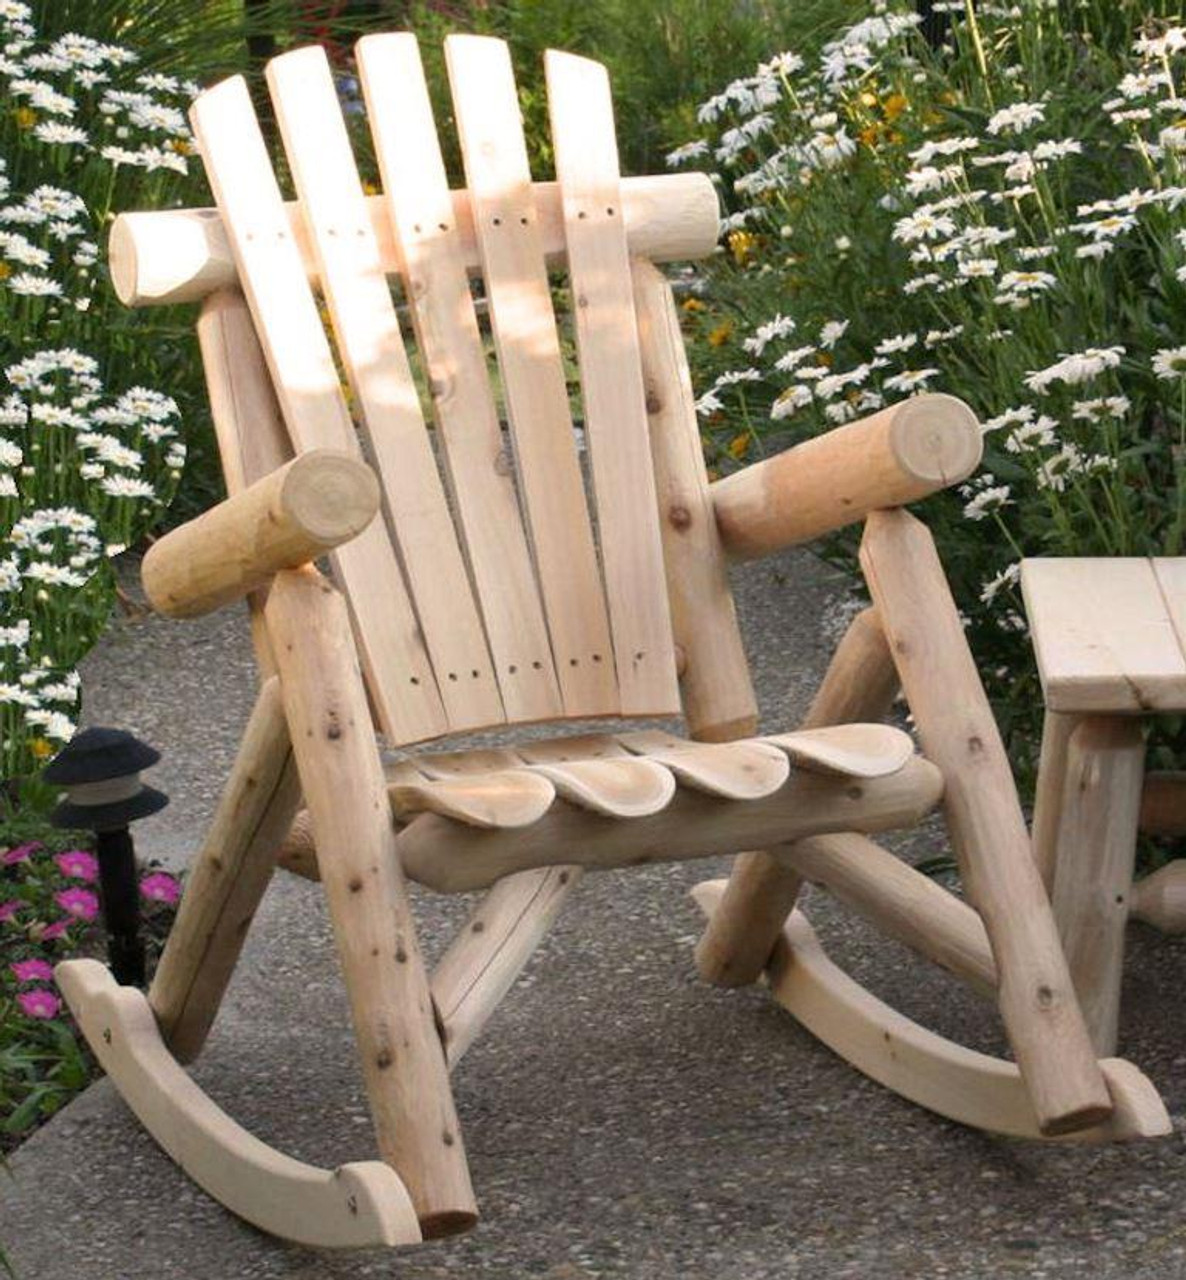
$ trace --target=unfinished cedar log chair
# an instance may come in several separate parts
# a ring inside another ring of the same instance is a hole
[[[357,55],[385,193],[365,198],[325,54],[311,47],[272,60],[267,78],[297,200],[285,204],[244,81],[229,79],[198,98],[192,116],[218,209],[126,215],[114,227],[113,274],[132,304],[202,299],[199,335],[230,498],[156,544],[144,562],[145,589],[160,612],[187,617],[248,596],[263,686],[147,1000],[89,960],[62,964],[58,980],[102,1065],[157,1140],[206,1190],[255,1225],[298,1241],[323,1245],[402,1244],[469,1228],[477,1212],[448,1079],[586,870],[745,851],[730,880],[696,890],[709,921],[697,958],[705,978],[732,985],[767,978],[774,997],[855,1066],[913,1101],[967,1124],[1008,1134],[1117,1138],[1165,1132],[1168,1120],[1154,1089],[1123,1060],[1097,1060],[1078,1010],[1006,761],[929,534],[901,505],[967,476],[980,458],[979,426],[960,401],[917,397],[709,486],[671,287],[653,263],[707,255],[717,240],[717,198],[705,176],[620,179],[607,74],[594,61],[550,52],[547,76],[557,183],[531,182],[508,49],[496,39],[451,37],[446,56],[468,189],[449,191],[415,38],[400,34],[364,38]],[[333,924],[381,1159],[324,1171],[286,1158],[236,1126],[180,1069],[200,1051],[276,860],[321,879]],[[726,577],[725,555],[754,556],[866,517],[863,559],[874,601],[845,636],[802,731],[762,737]],[[827,961],[795,901],[802,879],[814,880],[998,1002],[1018,1065],[946,1042],[882,1004]],[[496,725],[673,716],[682,711],[691,740],[637,728],[487,749],[408,754],[385,775],[374,727],[399,748]],[[915,824],[942,799],[973,909],[871,842],[868,833]],[[404,877],[443,892],[489,889],[430,980],[417,945]],[[588,510],[547,273],[568,271],[597,531]],[[436,422],[428,432],[387,277],[401,284]],[[506,443],[469,280],[478,275],[487,301],[510,434]],[[917,721],[926,759],[881,718],[901,683]],[[335,361],[344,369],[364,443],[360,446]],[[309,563],[331,548],[333,583]],[[335,347],[318,316],[323,296]]]

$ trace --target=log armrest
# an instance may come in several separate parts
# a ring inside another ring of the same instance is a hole
[[[905,505],[965,479],[977,468],[982,455],[982,433],[976,417],[964,402],[942,393],[917,396],[803,443],[716,482],[709,487],[724,548],[733,559],[751,559],[808,540],[864,518],[874,510]]]
[[[154,610],[171,617],[195,617],[212,611],[266,584],[277,571],[299,566],[352,539],[369,525],[380,507],[380,486],[366,463],[342,452],[319,448],[303,454],[222,503],[161,538],[146,554],[142,568],[143,587]]]

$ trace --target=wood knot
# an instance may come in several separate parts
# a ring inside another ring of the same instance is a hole
[[[495,455],[494,462],[494,469],[496,473],[501,476],[507,476],[512,475],[514,470],[512,460],[508,449],[503,448]]]
[[[396,961],[402,964],[407,962],[408,957],[407,952],[402,943],[397,945],[395,956]]]
[[[350,879],[348,883],[348,888],[351,893],[357,893],[361,891],[363,887],[363,882],[361,878],[356,876]]]
[[[483,921],[478,920],[472,923],[471,930],[475,935],[484,932],[485,926]]]
[[[663,403],[661,398],[654,392],[647,392],[645,400],[645,405],[647,413],[653,415],[661,412],[663,408]]]
[[[984,751],[984,741],[977,735],[973,735],[968,740],[968,748],[971,755],[978,755]]]
[[[1037,1001],[1040,1008],[1044,1010],[1051,1008],[1053,1006],[1055,998],[1053,989],[1047,985],[1043,984],[1037,988]]]
[[[393,1056],[389,1049],[382,1049],[376,1056],[376,1065],[381,1070],[388,1069],[393,1063]]]
[[[674,505],[669,509],[668,518],[670,525],[675,529],[679,531],[687,530],[692,524],[692,516],[690,510],[684,505]]]

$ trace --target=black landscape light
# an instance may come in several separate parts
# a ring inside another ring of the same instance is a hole
[[[93,726],[78,733],[41,775],[47,783],[63,788],[65,795],[49,817],[54,827],[87,830],[95,833],[103,916],[108,938],[108,956],[113,975],[120,984],[145,984],[145,953],[139,930],[140,914],[133,842],[128,828],[132,822],[162,810],[169,801],[165,794],[142,783],[139,772],[159,762],[160,754],[127,731]]]

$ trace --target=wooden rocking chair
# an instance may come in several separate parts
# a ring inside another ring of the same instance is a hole
[[[192,119],[219,208],[124,215],[114,226],[111,263],[120,294],[133,305],[203,299],[199,335],[230,498],[156,544],[143,564],[146,592],[162,613],[189,617],[248,596],[264,684],[147,1000],[89,960],[61,964],[57,978],[101,1064],[157,1140],[210,1194],[265,1231],[317,1245],[404,1244],[469,1228],[477,1212],[448,1078],[586,870],[745,851],[732,878],[696,891],[710,920],[697,957],[707,979],[738,985],[766,976],[775,997],[855,1066],[914,1101],[967,1124],[1014,1135],[1085,1133],[1100,1140],[1166,1132],[1169,1123],[1154,1089],[1122,1060],[1097,1061],[1077,1006],[1004,754],[929,536],[900,506],[968,475],[980,457],[980,429],[967,407],[945,395],[913,398],[711,486],[706,477],[675,304],[657,261],[705,256],[717,242],[717,200],[703,175],[620,179],[606,71],[586,59],[550,52],[547,76],[557,183],[532,183],[508,49],[493,38],[451,37],[446,56],[468,189],[449,190],[415,38],[401,34],[366,37],[357,52],[384,194],[364,195],[326,56],[312,47],[272,60],[267,78],[297,200],[285,204],[244,80],[228,79],[196,100]],[[178,1066],[200,1051],[276,860],[320,878],[328,901],[382,1160],[322,1171],[281,1155],[233,1124]],[[762,737],[726,577],[725,554],[753,556],[868,516],[863,557],[875,604],[852,623],[801,732]],[[998,1000],[1018,1066],[939,1039],[880,1003],[826,960],[795,903],[802,877],[821,882],[884,928]],[[374,727],[395,747],[525,722],[672,717],[683,711],[690,739],[638,728],[404,757],[385,774]],[[879,848],[863,834],[916,824],[942,798],[972,908]],[[490,888],[430,980],[417,947],[404,876],[444,892]],[[548,272],[566,270],[581,377],[594,526],[571,413]],[[401,286],[436,424],[428,431],[388,279]],[[928,758],[880,718],[902,683]],[[482,277],[499,372],[493,381],[469,278]],[[335,586],[309,563],[329,552]]]

